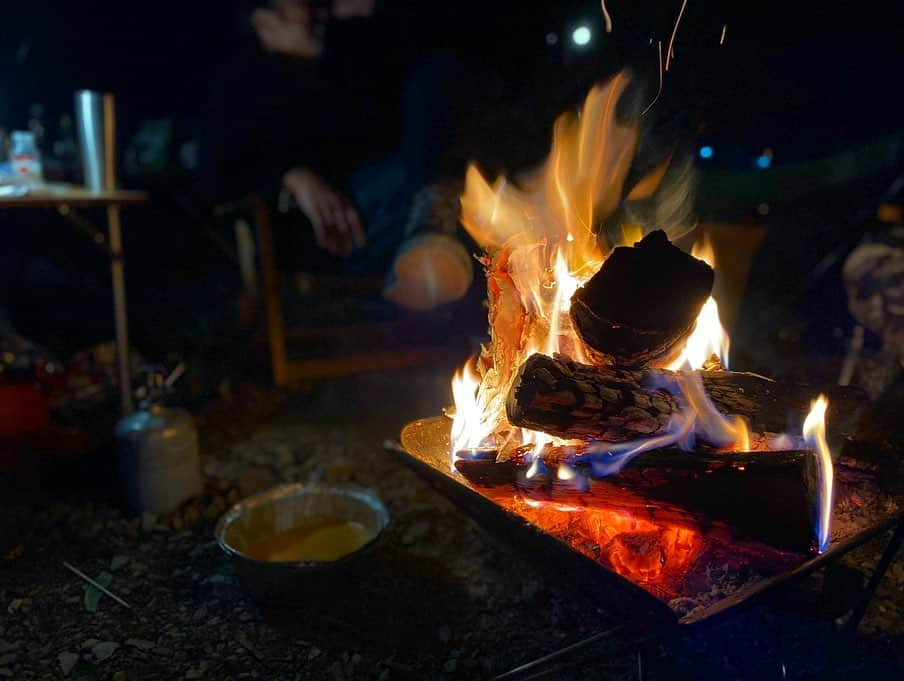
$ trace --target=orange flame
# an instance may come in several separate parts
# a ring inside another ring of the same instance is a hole
[[[491,434],[506,431],[523,442],[562,442],[544,435],[511,428],[506,422],[504,401],[519,366],[534,352],[563,352],[580,361],[587,361],[581,344],[573,330],[568,313],[572,294],[598,270],[609,247],[597,237],[594,227],[617,208],[637,141],[637,127],[616,121],[616,105],[628,82],[626,74],[620,74],[604,85],[592,88],[579,115],[564,113],[554,125],[552,150],[545,164],[525,178],[520,188],[501,177],[491,185],[473,165],[467,170],[462,201],[462,224],[486,253],[491,344],[482,353],[478,386],[474,374],[457,376],[452,387],[457,414],[453,427],[453,453],[466,446],[475,447]]]
[[[519,367],[532,353],[564,354],[580,362],[589,361],[568,315],[572,294],[599,269],[611,246],[597,234],[600,222],[615,212],[624,195],[624,183],[638,139],[637,126],[618,122],[615,108],[629,81],[625,74],[619,74],[609,82],[590,90],[579,116],[567,112],[556,121],[550,155],[541,167],[523,176],[517,185],[501,177],[490,184],[473,165],[468,169],[462,201],[462,225],[484,250],[489,304],[490,342],[483,350],[475,372],[469,366],[453,379],[456,414],[453,426],[453,464],[456,451],[480,446],[490,438],[500,448],[512,439],[520,444],[534,444],[533,452],[540,452],[545,443],[569,444],[545,434],[512,427],[506,420],[505,401]],[[711,299],[704,307],[675,367],[698,369],[716,352],[727,365],[728,338],[719,319],[717,303]],[[704,417],[697,423],[720,444],[743,449],[749,444],[745,424],[718,414],[701,387],[689,401]],[[633,187],[627,198],[650,198],[655,192],[668,168],[669,158]],[[695,421],[694,412],[677,421],[675,432],[663,435],[667,439],[686,438]],[[643,237],[643,228],[635,223],[622,225],[623,241],[630,245]],[[713,264],[712,248],[706,243],[694,248],[694,255]],[[649,449],[650,442],[637,443],[637,451]]]
[[[484,424],[483,413],[477,399],[477,392],[480,386],[480,378],[473,367],[473,361],[469,361],[454,376],[452,382],[452,388],[455,410],[451,432],[451,438],[453,445],[453,453],[469,448],[479,447],[482,441],[492,434],[492,425],[488,427]]]
[[[714,354],[719,358],[724,368],[729,368],[729,357],[730,339],[721,322],[716,301],[711,295],[698,315],[694,329],[687,341],[684,350],[667,368],[678,371],[683,368],[700,369]],[[715,269],[716,265],[714,250],[707,237],[692,247],[692,255],[702,260]]]
[[[452,464],[460,451],[488,446],[504,451],[509,444],[533,445],[527,479],[545,469],[567,483],[578,475],[562,461],[548,469],[539,454],[547,443],[566,446],[572,443],[541,433],[513,427],[506,419],[505,402],[518,369],[535,352],[564,354],[580,362],[588,362],[583,346],[571,325],[569,313],[571,295],[599,269],[612,246],[597,234],[600,223],[614,213],[623,197],[628,201],[652,198],[672,159],[666,160],[624,196],[624,182],[639,137],[636,125],[619,123],[614,112],[629,80],[623,73],[589,92],[579,116],[568,112],[556,120],[551,151],[545,163],[513,183],[502,177],[490,184],[473,165],[466,172],[461,222],[486,254],[484,259],[489,309],[490,342],[454,376],[451,386],[456,407],[452,426]],[[552,534],[564,523],[574,532],[563,533],[578,551],[591,546],[618,572],[663,590],[671,575],[681,574],[696,558],[703,544],[699,530],[676,523],[655,524],[615,509],[533,500],[495,489],[496,500]],[[664,431],[637,441],[616,444],[597,442],[586,447],[593,472],[602,477],[616,472],[637,453],[676,444],[688,448],[696,434],[725,449],[750,450],[750,436],[744,419],[720,414],[707,395],[699,371],[715,353],[728,368],[729,337],[721,323],[717,302],[712,296],[704,304],[683,350],[663,379],[683,407]],[[825,396],[818,397],[803,426],[803,437],[818,454],[820,499],[816,529],[821,552],[829,545],[833,482],[832,458],[825,437]],[[622,224],[621,241],[629,246],[644,237],[640,224]],[[713,247],[705,240],[693,247],[692,254],[715,267]],[[773,447],[789,446],[787,436],[767,444]]]

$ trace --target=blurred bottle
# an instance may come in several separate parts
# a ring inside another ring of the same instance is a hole
[[[27,131],[12,131],[11,138],[10,161],[15,181],[33,185],[42,183],[43,179],[41,160],[33,132]]]
[[[10,140],[5,128],[0,127],[0,184],[8,182],[11,180],[12,173],[10,164],[8,164],[10,147]]]
[[[105,171],[106,145],[105,141],[106,131],[114,124],[114,120],[107,120],[107,111],[113,108],[105,105],[105,99],[112,103],[112,96],[86,90],[79,90],[74,95],[76,117],[75,118],[78,137],[78,147],[80,152],[84,186],[95,193],[112,188],[108,183]]]
[[[56,138],[51,146],[51,152],[53,157],[55,178],[61,181],[75,183],[79,183],[80,165],[73,121],[71,115],[65,114],[60,117]],[[49,171],[44,174],[50,175]]]
[[[44,107],[40,104],[34,103],[29,108],[28,130],[34,134],[35,143],[38,149],[43,149],[45,141],[47,130]]]

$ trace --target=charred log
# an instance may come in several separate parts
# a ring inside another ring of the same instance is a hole
[[[598,272],[581,288],[576,291],[571,300],[570,314],[574,327],[595,359],[620,366],[637,367],[666,362],[675,349],[691,332],[697,317],[712,290],[715,273],[709,265],[672,245],[663,231],[657,229],[632,247],[619,247],[612,252]]]
[[[687,453],[676,450],[663,450],[646,453],[636,458],[616,477],[598,480],[591,477],[587,466],[578,461],[571,465],[576,477],[559,481],[553,463],[544,473],[528,478],[529,465],[523,461],[512,460],[500,463],[484,460],[458,460],[455,466],[469,482],[478,487],[509,487],[516,493],[532,501],[591,508],[616,507],[623,512],[635,502],[638,518],[703,526],[714,520],[723,522],[745,535],[781,549],[805,552],[813,548],[818,481],[815,454],[808,450],[744,453]]]
[[[552,357],[535,353],[522,365],[507,398],[507,417],[513,425],[541,431],[563,438],[620,442],[662,434],[682,405],[670,390],[658,386],[674,383],[675,372],[658,369],[628,369],[580,364],[562,355]],[[818,391],[801,385],[776,382],[754,374],[725,371],[701,371],[700,375],[705,389],[715,407],[723,414],[743,416],[753,434],[800,432],[800,425]],[[851,388],[836,388],[828,391],[830,406],[827,418],[830,440],[851,437],[855,431],[857,415],[863,402],[859,391]]]

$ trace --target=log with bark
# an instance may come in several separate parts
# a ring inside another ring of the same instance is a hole
[[[570,314],[574,327],[596,363],[631,367],[666,364],[693,329],[697,316],[712,290],[715,274],[709,265],[672,245],[663,231],[658,230],[650,233],[632,247],[615,248],[597,273],[572,296]]]
[[[519,370],[507,399],[507,417],[513,425],[544,432],[562,438],[623,442],[664,433],[671,419],[682,407],[681,397],[661,386],[675,383],[675,372],[659,369],[630,369],[580,364],[562,355],[551,357],[536,353],[526,361]],[[750,373],[723,371],[700,371],[702,383],[714,406],[723,414],[745,417],[752,434],[800,433],[800,427],[818,390],[800,385],[778,382]],[[857,416],[863,401],[861,392],[852,388],[834,388],[827,391],[830,405],[827,420],[830,441],[851,437],[856,431]]]

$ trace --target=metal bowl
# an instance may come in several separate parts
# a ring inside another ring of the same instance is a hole
[[[215,537],[221,549],[234,560],[242,583],[258,600],[285,602],[300,599],[363,570],[361,563],[377,543],[389,521],[389,514],[380,500],[370,492],[361,489],[293,483],[273,488],[251,496],[237,503],[220,518],[215,528]],[[288,561],[276,562],[257,559],[248,554],[251,546],[272,536],[298,527],[332,521],[355,521],[371,531],[373,538],[360,548],[331,562]]]

